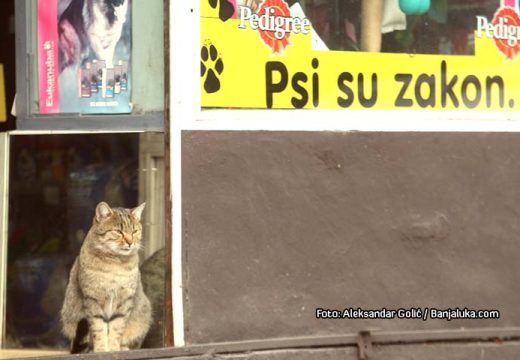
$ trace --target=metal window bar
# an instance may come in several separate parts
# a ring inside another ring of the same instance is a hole
[[[517,344],[520,339],[520,327],[513,327],[509,328],[488,328],[457,330],[419,331],[385,332],[374,332],[364,331],[358,334],[353,334],[269,339],[205,344],[174,348],[134,350],[130,352],[118,353],[116,358],[114,353],[99,353],[82,355],[82,359],[89,360],[117,359],[124,360],[151,359],[164,359],[180,357],[193,357],[193,359],[213,357],[217,355],[227,355],[256,352],[280,350],[316,349],[323,348],[354,348],[360,345],[359,339],[361,335],[373,345],[392,345],[396,344],[409,345],[431,343],[452,343],[456,342],[477,343],[493,343],[500,340],[504,344],[510,343]],[[65,355],[52,358],[65,360],[78,357]],[[34,360],[43,358],[32,358]]]

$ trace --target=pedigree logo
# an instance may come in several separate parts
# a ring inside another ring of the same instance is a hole
[[[282,54],[290,43],[289,41],[292,33],[298,34],[299,33],[308,34],[310,31],[310,20],[306,18],[294,17],[290,16],[290,10],[286,2],[282,0],[265,0],[260,6],[258,12],[254,14],[251,8],[244,6],[239,6],[239,20],[240,18],[239,29],[245,29],[250,28],[258,31],[264,43],[271,49],[273,53]]]
[[[507,59],[514,60],[519,52],[520,50],[520,18],[518,13],[511,7],[502,7],[496,11],[496,12],[491,23],[483,16],[477,16],[477,36],[480,37],[484,36],[494,40],[495,44],[499,51],[505,55]]]

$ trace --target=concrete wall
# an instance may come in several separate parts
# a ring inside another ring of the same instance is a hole
[[[370,360],[411,360],[415,359],[426,360],[453,360],[470,359],[493,360],[512,360],[517,359],[520,351],[520,344],[516,342],[504,344],[491,344],[487,343],[477,344],[451,344],[429,345],[403,345],[375,347]],[[357,350],[354,348],[326,348],[324,349],[285,349],[256,352],[249,352],[244,354],[228,355],[218,355],[218,359],[227,360],[313,360],[317,359],[330,360],[342,359],[345,360],[358,360]],[[206,360],[211,355],[201,355],[203,356],[179,357],[165,356],[164,359],[190,360]]]
[[[184,132],[183,137],[183,228],[186,340],[188,344],[295,336],[349,333],[364,329],[395,330],[419,330],[508,327],[520,325],[520,298],[518,234],[520,230],[520,138],[518,134],[448,133]],[[498,309],[502,316],[497,320],[317,320],[314,313],[317,307],[342,309],[350,306],[366,308],[432,307],[447,308]]]
[[[138,350],[118,354],[117,358],[123,360],[151,359],[202,360],[214,359],[227,360],[312,360],[316,359],[331,360],[359,360],[357,348],[351,346],[341,347],[299,348],[291,348],[283,347],[267,350],[252,349],[248,351],[231,351],[227,345],[216,345],[214,346],[179,348],[172,348],[156,350]],[[456,344],[445,343],[437,344],[426,344],[379,346],[375,346],[365,360],[410,360],[414,359],[427,360],[459,360],[463,359],[498,360],[510,360],[517,359],[520,351],[520,343],[515,341],[500,343],[478,343]],[[110,353],[85,354],[82,358],[96,360],[113,359],[114,355]]]

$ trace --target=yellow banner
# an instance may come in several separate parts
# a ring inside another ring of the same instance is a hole
[[[4,122],[7,120],[6,105],[5,85],[4,70],[3,64],[0,64],[0,122]]]
[[[421,55],[386,53],[371,53],[348,51],[319,51],[312,48],[310,31],[304,33],[302,24],[293,24],[287,26],[299,26],[299,32],[290,34],[289,43],[283,51],[277,53],[262,39],[261,32],[253,27],[262,25],[262,19],[250,19],[230,18],[223,21],[218,7],[212,8],[207,0],[202,0],[201,5],[201,100],[203,107],[247,108],[364,109],[406,109],[515,111],[520,109],[520,63],[517,59],[511,60],[498,50],[493,39],[483,35],[490,25],[484,24],[480,34],[475,29],[475,55]],[[262,26],[268,27],[267,18]],[[287,25],[280,22],[282,28]]]

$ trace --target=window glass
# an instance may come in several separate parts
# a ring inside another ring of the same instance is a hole
[[[422,14],[406,13],[401,9],[399,0],[386,0],[366,1],[372,8],[362,9],[362,0],[356,0],[334,1],[330,0],[306,0],[304,4],[305,12],[310,19],[319,36],[330,50],[375,51],[398,53],[445,54],[474,54],[474,33],[477,16],[483,16],[490,20],[500,4],[497,0],[464,0],[454,1],[440,0],[426,1],[401,1],[402,4],[412,3],[408,6],[413,9],[414,3],[430,3],[429,9]],[[375,46],[378,42],[382,43],[379,47]]]
[[[104,134],[90,135],[14,136],[11,144],[7,281],[6,348],[55,348],[67,350],[70,344],[61,334],[59,315],[63,300],[69,272],[92,222],[95,207],[102,200],[115,207],[135,208],[142,201],[148,201],[140,188],[146,189],[148,171],[143,171],[147,164],[140,163],[140,158],[146,158],[146,149],[141,148],[139,134]],[[150,283],[148,275],[143,275],[143,282],[150,298],[162,300],[164,283]],[[149,223],[164,223],[162,218],[151,219],[143,215],[144,241],[147,254],[152,255],[157,248],[164,245],[164,239],[155,239],[156,249],[148,249],[145,241]],[[155,328],[151,329],[155,336],[152,342],[148,341],[149,346],[162,346],[162,337],[158,338],[156,334],[162,334],[160,311],[154,319]],[[147,264],[146,273],[164,278],[164,259],[158,264]],[[148,208],[149,214],[164,213]],[[157,308],[162,308],[162,304],[152,304]],[[142,259],[145,265],[145,250]],[[153,206],[154,200],[147,204]]]

